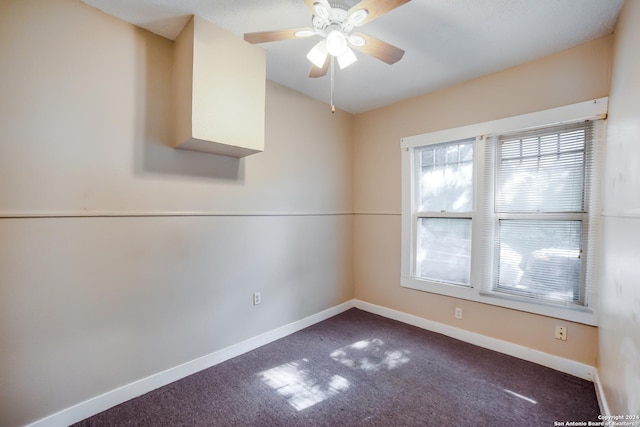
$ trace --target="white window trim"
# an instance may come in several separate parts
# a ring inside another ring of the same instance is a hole
[[[473,138],[477,138],[474,150],[474,213],[478,210],[477,192],[481,187],[481,179],[478,175],[477,161],[483,161],[485,140],[484,135],[498,134],[596,119],[605,118],[608,110],[608,97],[537,112],[477,124],[401,138],[402,195],[401,286],[409,288],[514,309],[591,325],[597,325],[597,311],[595,306],[583,307],[566,307],[536,302],[528,302],[505,296],[482,294],[479,277],[480,245],[473,243],[479,241],[481,232],[480,227],[472,227],[472,248],[471,287],[456,286],[419,279],[413,277],[413,260],[416,249],[416,213],[414,207],[414,149],[426,145]],[[591,300],[595,300],[597,286],[590,290],[593,294]]]

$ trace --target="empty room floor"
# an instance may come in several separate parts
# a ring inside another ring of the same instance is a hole
[[[555,422],[596,421],[600,413],[593,383],[554,370],[356,309],[352,309],[279,340],[158,389],[80,422],[76,426],[344,426],[363,425],[386,426],[515,426],[553,426]]]

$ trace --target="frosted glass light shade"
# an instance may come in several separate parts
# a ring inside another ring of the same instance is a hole
[[[309,52],[306,57],[318,68],[322,68],[326,60],[327,54],[328,54],[325,40],[322,40],[315,45]]]
[[[326,46],[328,53],[333,56],[337,57],[345,53],[345,51],[348,49],[346,37],[341,32],[337,30],[332,30],[328,35],[326,41]]]
[[[357,58],[352,49],[351,49],[347,47],[347,48],[343,54],[337,57],[340,69],[343,69],[347,67],[353,63],[357,61]]]

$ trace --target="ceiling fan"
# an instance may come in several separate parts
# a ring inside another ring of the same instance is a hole
[[[333,7],[328,0],[303,0],[312,12],[312,27],[308,27],[249,33],[244,33],[244,40],[253,44],[310,37],[318,35],[324,38],[311,49],[307,56],[313,65],[309,76],[315,78],[325,76],[331,63],[335,57],[341,70],[357,60],[352,48],[376,58],[388,64],[392,64],[400,60],[404,54],[403,50],[383,41],[362,33],[352,31],[356,28],[370,22],[411,0],[362,0],[350,8],[344,5],[344,1],[332,1]]]

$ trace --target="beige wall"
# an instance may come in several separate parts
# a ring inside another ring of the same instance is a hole
[[[606,37],[544,59],[354,117],[340,112],[330,115],[327,106],[268,81],[267,90],[265,152],[241,160],[171,149],[171,42],[114,19],[74,0],[13,0],[0,2],[0,216],[0,412],[0,425],[12,426],[27,423],[121,386],[334,306],[355,296],[362,300],[592,365],[596,363],[598,335],[595,328],[526,313],[400,288],[400,138],[412,135],[536,111],[608,95],[614,38]],[[628,2],[617,35],[611,114],[608,210],[617,214],[605,215],[605,258],[600,372],[614,413],[638,412],[638,337],[638,276],[631,268],[639,249],[620,236],[630,230],[637,234],[638,198],[627,198],[640,179],[629,152],[638,150],[637,93],[639,67],[633,45],[638,38],[639,2]],[[559,322],[569,326],[568,342],[553,340],[553,329]],[[250,294],[262,291],[264,304],[253,308]],[[615,158],[623,162],[624,180],[616,180]],[[453,306],[463,307],[464,321],[453,320]],[[623,364],[612,349],[622,349]]]
[[[637,265],[640,258],[640,154],[640,58],[638,54],[638,43],[640,39],[640,0],[627,0],[623,8],[615,32],[615,48],[610,101],[605,190],[602,277],[600,327],[599,373],[611,414],[640,414],[640,270]]]
[[[0,216],[0,426],[24,425],[116,388],[295,321],[353,298],[353,178],[352,116],[339,112],[332,116],[327,106],[268,81],[266,105],[266,151],[241,160],[171,149],[171,42],[122,22],[75,0],[13,0],[0,2]],[[253,307],[252,292],[262,291],[263,304]],[[180,215],[175,212],[197,212],[205,216]]]
[[[613,38],[609,36],[545,58],[449,88],[356,116],[354,125],[355,139],[355,208],[356,298],[418,316],[591,365],[596,363],[598,336],[596,328],[541,316],[404,288],[400,286],[401,181],[400,158],[400,138],[413,135],[523,114],[607,96],[609,89]],[[568,326],[568,340],[564,342],[554,339],[555,324]],[[454,307],[463,307],[464,320],[454,320]]]

